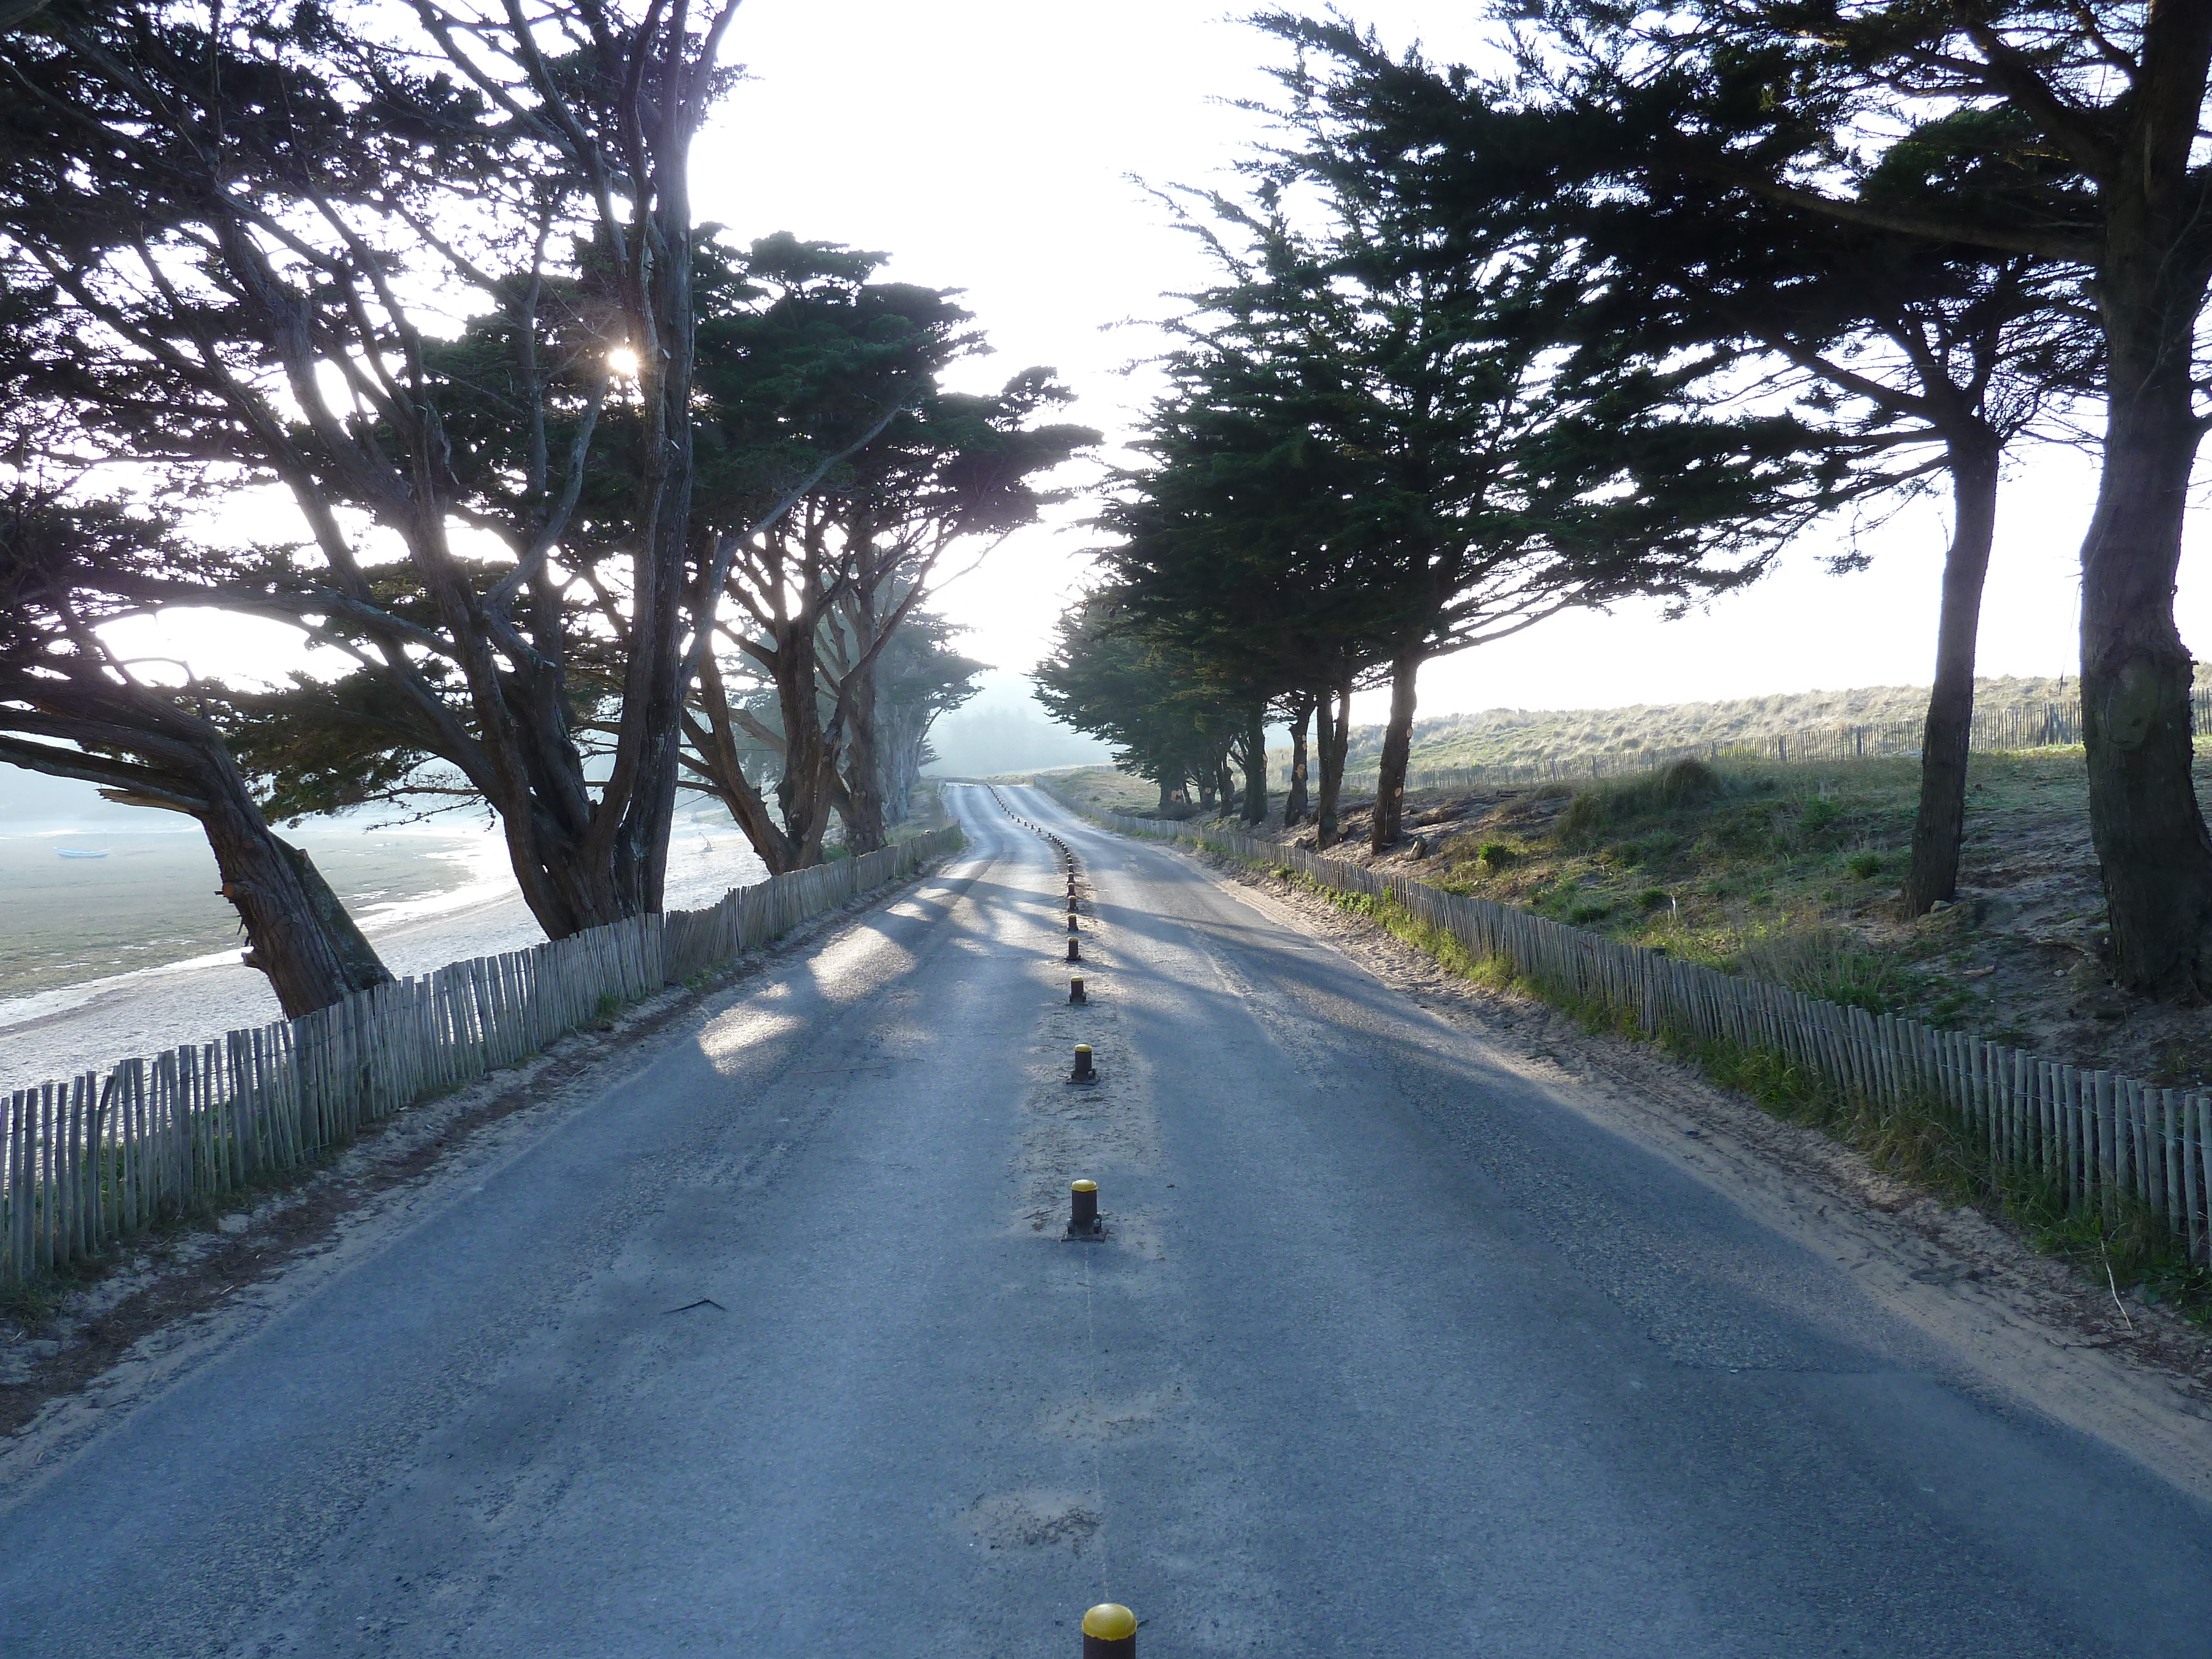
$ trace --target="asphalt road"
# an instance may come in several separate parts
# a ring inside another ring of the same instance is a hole
[[[1166,853],[1082,827],[1033,791],[1007,795],[1063,832],[1085,861],[1091,1006],[1066,1007],[1060,877],[1047,848],[975,790],[957,792],[970,851],[893,908],[708,1006],[690,1037],[122,1423],[0,1520],[0,1648],[13,1655],[575,1656],[1070,1656],[1082,1608],[1109,1595],[1137,1609],[1146,1656],[2202,1656],[2212,1650],[2212,1513],[2096,1443],[1984,1392],[1822,1260],[1752,1223],[1717,1194],[1515,1077],[1480,1045]],[[1112,1236],[1095,1245],[1057,1238],[1066,1179],[1097,1177]],[[1086,1091],[1058,1080],[1077,1036],[1092,1042],[1105,1081]]]

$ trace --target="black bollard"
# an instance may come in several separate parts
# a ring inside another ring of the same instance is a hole
[[[1094,1241],[1103,1237],[1104,1231],[1099,1211],[1097,1182],[1085,1179],[1079,1179],[1071,1183],[1071,1207],[1070,1218],[1064,1237],[1071,1240]]]

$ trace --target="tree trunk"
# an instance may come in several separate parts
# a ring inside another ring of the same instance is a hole
[[[1351,684],[1349,676],[1331,690],[1322,691],[1319,708],[1321,742],[1321,776],[1316,813],[1317,851],[1333,846],[1340,837],[1340,802],[1349,739]]]
[[[760,790],[745,775],[737,732],[720,665],[709,653],[699,669],[700,698],[706,717],[686,716],[698,773],[731,813],[769,874],[781,874],[794,867],[799,848],[776,821]]]
[[[1246,821],[1256,826],[1264,823],[1268,814],[1264,704],[1255,702],[1249,712],[1244,741],[1244,772],[1245,782],[1243,815]]]
[[[1404,793],[1410,754],[1411,732],[1416,708],[1416,678],[1422,657],[1410,653],[1401,656],[1391,664],[1392,694],[1390,711],[1378,765],[1378,780],[1370,836],[1370,849],[1379,854],[1395,844],[1402,832]]]
[[[2116,976],[2130,988],[2183,997],[2212,993],[2212,848],[2194,790],[2191,659],[2173,620],[2173,596],[2187,495],[2198,438],[2191,380],[2197,329],[2212,272],[2202,221],[2203,185],[2191,172],[2212,55],[2212,7],[2167,3],[2143,8],[2139,73],[2113,110],[2123,113],[2112,166],[2096,181],[2104,233],[2094,289],[2106,343],[2106,424],[2097,504],[2082,552],[2081,687],[2092,833],[2103,876]]]
[[[858,672],[858,683],[850,688],[844,731],[847,848],[854,856],[876,850],[887,844],[884,806],[877,744],[875,674],[872,665]]]
[[[1169,776],[1164,773],[1158,781],[1158,799],[1155,816],[1165,817],[1171,810],[1175,791],[1171,787]]]
[[[2116,975],[2137,990],[2183,996],[2212,992],[2207,931],[2212,921],[2212,848],[2192,783],[2191,659],[2179,635],[2172,608],[2185,501],[2198,434],[2191,408],[2185,326],[2159,362],[2107,322],[2112,349],[2106,434],[2098,501],[2082,554],[2081,687],[2092,833],[2104,881]]]
[[[237,909],[248,942],[242,961],[266,975],[287,1018],[295,1018],[392,978],[305,853],[276,836],[234,774],[228,780],[204,774],[200,781],[208,795],[208,809],[199,816],[222,877],[221,894]]]
[[[1955,900],[1966,796],[1978,617],[1993,539],[1999,479],[1999,447],[1994,434],[1984,434],[1978,441],[1949,445],[1956,524],[1944,567],[1935,672],[1924,727],[1922,772],[1905,895],[1908,915],[1926,914],[1936,902]]]
[[[817,692],[818,677],[814,615],[810,608],[798,622],[783,628],[775,661],[779,707],[784,737],[784,769],[775,789],[788,849],[789,868],[805,868],[821,862],[821,848],[831,813],[836,757],[822,723]]]
[[[1285,808],[1285,828],[1295,827],[1305,817],[1308,807],[1308,727],[1317,702],[1311,694],[1300,694],[1293,702],[1291,724],[1291,755],[1290,778]]]
[[[1216,777],[1210,764],[1201,766],[1196,781],[1199,793],[1199,808],[1201,812],[1209,813],[1214,810],[1216,799],[1215,791]]]

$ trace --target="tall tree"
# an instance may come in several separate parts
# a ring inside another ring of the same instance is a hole
[[[1827,497],[1827,471],[1808,459],[1805,428],[1791,416],[1731,416],[1704,406],[1681,370],[1614,363],[1583,375],[1564,348],[1594,278],[1571,240],[1513,222],[1439,230],[1423,209],[1418,172],[1349,143],[1328,110],[1303,104],[1292,112],[1303,145],[1296,155],[1266,165],[1250,201],[1204,197],[1209,219],[1194,222],[1226,280],[1195,299],[1184,330],[1212,350],[1235,353],[1309,409],[1315,440],[1364,476],[1350,490],[1348,544],[1361,586],[1388,601],[1385,642],[1392,691],[1370,838],[1378,852],[1399,840],[1419,668],[1434,657],[1504,638],[1565,609],[1653,595],[1681,603],[1753,580],[1775,547]],[[1294,218],[1293,204],[1322,226],[1309,234]]]
[[[927,739],[936,719],[966,704],[980,690],[975,679],[988,665],[958,653],[951,643],[963,629],[929,611],[911,611],[890,638],[872,671],[877,789],[887,824],[896,825],[910,817],[912,796],[932,753]]]
[[[555,938],[658,905],[672,790],[689,536],[691,314],[687,146],[724,78],[713,66],[729,7],[697,31],[682,4],[629,17],[592,4],[465,13],[421,6],[422,38],[356,35],[321,6],[265,4],[216,13],[197,6],[49,9],[40,30],[0,39],[11,167],[0,186],[10,284],[45,282],[69,316],[40,365],[46,394],[88,406],[120,447],[212,483],[275,485],[289,495],[313,539],[289,569],[257,569],[199,598],[289,620],[347,659],[411,741],[497,811],[524,898]],[[621,692],[607,775],[591,779],[574,730],[578,612],[562,559],[611,375],[623,370],[643,443],[625,541]],[[489,399],[527,439],[526,466],[473,475],[454,438],[467,405]],[[506,347],[467,387],[430,322],[472,307],[507,320]]]
[[[1119,538],[1101,553],[1118,606],[1157,635],[1194,653],[1260,698],[1274,700],[1291,729],[1294,760],[1285,824],[1305,815],[1305,726],[1319,713],[1322,762],[1316,813],[1317,845],[1335,842],[1351,693],[1387,654],[1395,596],[1364,580],[1360,501],[1370,481],[1362,459],[1323,437],[1336,400],[1285,373],[1282,354],[1234,327],[1210,331],[1194,325],[1164,362],[1170,388],[1153,404],[1134,446],[1146,460],[1116,475],[1115,489],[1095,522]]]
[[[2191,661],[2176,626],[2172,605],[2187,492],[2203,432],[2201,320],[2212,285],[2212,164],[2201,143],[2212,77],[2212,9],[2194,0],[1895,0],[1848,7],[1838,0],[1690,0],[1635,16],[1590,5],[1567,13],[1598,33],[1593,73],[1650,79],[1680,62],[1756,51],[1776,64],[1770,96],[1832,100],[1846,112],[1820,167],[1796,167],[1686,131],[1670,136],[1667,161],[1844,223],[2086,270],[2104,342],[2106,389],[2099,494],[2081,555],[2081,667],[2093,836],[2103,873],[2116,971],[2124,984],[2187,996],[2212,991],[2212,843],[2192,785]],[[1881,135],[1899,110],[1983,114],[1990,150],[2031,172],[2056,156],[2082,182],[2054,211],[2025,212],[2002,198],[1936,213],[1866,188]]]
[[[700,385],[702,429],[700,522],[713,539],[725,607],[687,725],[695,774],[724,799],[771,871],[816,863],[834,812],[847,816],[855,851],[881,844],[884,828],[876,777],[873,665],[907,617],[925,602],[947,562],[970,564],[1055,499],[1037,480],[1097,439],[1096,432],[1043,419],[1068,400],[1047,368],[1024,370],[994,395],[951,394],[938,384],[946,367],[985,348],[950,291],[871,281],[884,256],[781,235],[759,240],[740,258],[723,252],[704,293]],[[743,757],[765,746],[781,757],[774,809]],[[773,719],[750,707],[754,686],[773,692]],[[787,500],[791,514],[763,526],[761,515]]]

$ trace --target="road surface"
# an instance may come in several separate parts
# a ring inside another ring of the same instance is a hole
[[[1060,876],[1043,843],[975,789],[951,791],[970,848],[898,903],[704,1006],[682,1041],[122,1422],[0,1516],[0,1647],[11,1656],[409,1655],[594,1659],[696,1655],[1073,1656],[1082,1609],[1109,1597],[1138,1610],[1146,1656],[2201,1656],[2212,1650],[2212,1513],[2115,1453],[1991,1393],[1814,1255],[1753,1223],[1717,1193],[1516,1076],[1482,1046],[1168,852],[1084,828],[1035,791],[1006,792],[1022,812],[1056,824],[1084,860],[1091,1006],[1066,1006]],[[1066,1180],[1098,1180],[1109,1238],[1060,1241]],[[1104,1081],[1086,1091],[1060,1081],[1073,1040],[1091,1041]]]

